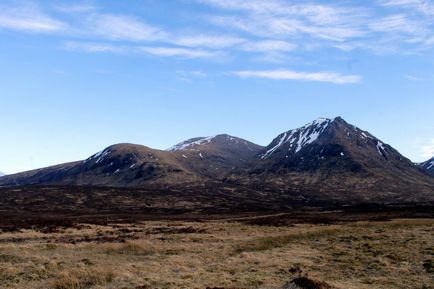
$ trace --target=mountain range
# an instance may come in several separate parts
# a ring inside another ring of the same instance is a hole
[[[119,144],[113,145],[83,160],[1,177],[0,186],[6,187],[28,185],[103,186],[121,188],[146,187],[173,188],[192,187],[217,189],[221,186],[230,187],[234,193],[245,188],[269,195],[285,195],[296,201],[352,203],[370,202],[385,203],[428,202],[434,201],[434,158],[417,166],[393,148],[368,132],[348,123],[338,116],[333,119],[320,118],[299,128],[284,132],[271,141],[269,145],[264,147],[240,138],[224,134],[208,137],[193,138],[182,142],[166,150],[153,149],[142,145],[128,144]]]

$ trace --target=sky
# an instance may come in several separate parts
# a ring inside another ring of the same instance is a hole
[[[112,144],[125,142],[141,144],[158,149],[165,149],[188,138],[226,133],[266,146],[280,133],[303,125],[319,117],[341,117],[391,145],[414,162],[424,161],[434,155],[434,0],[319,1],[261,0],[142,0],[40,1],[0,0],[0,172],[12,173],[86,158]]]

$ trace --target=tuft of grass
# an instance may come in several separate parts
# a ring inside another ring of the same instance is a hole
[[[335,234],[340,231],[336,228],[327,228],[322,230],[310,231],[302,233],[292,234],[273,236],[262,237],[249,240],[239,244],[235,245],[235,253],[250,252],[264,251],[269,250],[287,245],[293,243],[298,243],[304,241],[311,241],[316,240],[321,238],[325,238]]]
[[[115,254],[136,255],[143,255],[141,256],[151,255],[155,254],[157,251],[154,245],[150,242],[149,242],[142,240],[139,240],[135,241],[128,241],[124,243],[117,243],[105,244],[105,253],[110,254]]]
[[[107,269],[105,270],[88,270],[78,270],[66,271],[59,274],[56,279],[52,282],[51,287],[53,289],[84,289],[99,285],[106,285],[114,281],[115,275],[113,271]]]

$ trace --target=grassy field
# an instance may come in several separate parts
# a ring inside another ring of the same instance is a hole
[[[47,228],[35,230],[28,229],[17,231],[0,233],[0,288],[78,289],[91,288],[135,289],[156,288],[304,288],[378,289],[403,288],[433,289],[434,280],[434,219],[400,219],[389,221],[365,221],[329,224],[255,225],[244,221],[208,221],[204,222],[160,221],[149,221],[130,224],[91,225],[85,224],[68,228]]]

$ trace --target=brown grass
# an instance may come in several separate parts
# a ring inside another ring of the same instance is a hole
[[[11,289],[80,289],[193,288],[239,288],[296,289],[316,288],[365,289],[384,289],[403,288],[433,289],[434,237],[433,239],[434,219],[412,220],[408,219],[385,222],[359,222],[329,225],[298,224],[291,226],[262,226],[231,222],[148,222],[131,224],[91,225],[44,232],[29,231],[0,233],[0,288]]]
[[[79,270],[75,270],[60,272],[59,274],[51,284],[51,288],[56,289],[80,289],[91,288],[97,285],[105,285],[110,283],[114,280],[115,274],[112,270],[108,270],[83,269]]]

